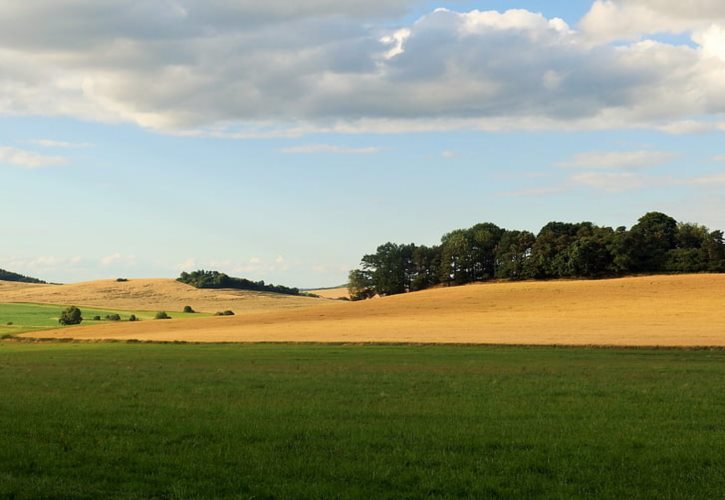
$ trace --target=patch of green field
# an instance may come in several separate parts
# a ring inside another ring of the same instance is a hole
[[[13,335],[28,332],[33,332],[63,327],[57,322],[61,312],[67,306],[61,305],[49,305],[12,303],[10,304],[0,304],[0,335]],[[80,307],[83,314],[84,321],[82,325],[96,324],[100,322],[91,320],[95,315],[104,318],[110,314],[119,314],[122,320],[127,320],[132,313],[140,320],[152,320],[157,311],[126,311]],[[166,311],[173,318],[184,318],[209,316],[209,314],[197,313],[189,314],[178,312]]]
[[[725,494],[725,352],[416,346],[74,344],[24,344],[0,342],[0,497],[307,497],[492,497],[719,498]]]

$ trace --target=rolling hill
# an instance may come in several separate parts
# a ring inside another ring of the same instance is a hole
[[[326,288],[310,290],[305,290],[308,292],[317,295],[322,298],[331,299],[349,298],[349,291],[347,287],[343,286],[344,287]]]
[[[263,311],[304,307],[327,302],[321,299],[272,293],[222,289],[198,289],[171,279],[133,279],[123,282],[106,280],[60,285],[31,284],[10,282],[0,282],[0,303],[72,304],[80,306],[130,310],[157,310],[180,311],[186,304],[201,312],[213,312],[229,309],[236,312]]]
[[[255,342],[278,341],[305,342],[351,342],[502,344],[542,344],[649,346],[725,346],[725,275],[703,275],[635,277],[609,280],[494,283],[435,289],[359,302],[323,301],[305,308],[291,308],[263,311],[251,309],[235,317],[180,320],[66,329],[43,334],[48,337],[88,339],[132,339],[166,341],[176,340],[206,342]]]

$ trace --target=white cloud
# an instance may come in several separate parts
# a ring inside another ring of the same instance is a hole
[[[445,158],[446,159],[450,159],[454,158],[458,156],[457,152],[456,152],[452,150],[443,150],[441,153],[441,157]]]
[[[0,147],[0,164],[4,163],[30,169],[62,165],[68,162],[66,157],[42,155],[31,151],[10,147]]]
[[[655,151],[631,151],[615,152],[611,151],[609,152],[591,152],[579,153],[572,158],[559,164],[559,166],[567,168],[610,169],[637,169],[651,167],[663,164],[675,158],[677,154],[671,152]]]
[[[725,130],[725,122],[686,120],[682,120],[658,125],[654,128],[663,132],[675,135],[692,134],[700,134]]]
[[[29,142],[35,145],[47,148],[70,149],[76,149],[87,148],[93,145],[89,143],[74,143],[70,142],[47,139],[37,139]]]
[[[281,152],[287,154],[313,154],[322,153],[345,154],[362,155],[378,153],[380,149],[376,147],[348,147],[326,144],[306,144],[308,145],[293,146],[281,149]]]
[[[721,162],[725,162],[725,155],[717,155],[712,158],[713,161]]]
[[[177,265],[177,269],[181,270],[182,271],[189,271],[196,270],[198,266],[197,265],[197,259],[193,258],[187,258],[182,262]]]
[[[137,261],[136,257],[133,255],[126,255],[116,252],[110,255],[102,257],[99,261],[101,265],[105,267],[116,266],[123,265],[121,266],[132,267],[136,265]]]
[[[719,187],[725,185],[725,172],[720,172],[722,173],[717,173],[690,178],[684,181],[684,183],[689,184],[708,187]]]
[[[570,180],[576,184],[612,192],[624,191],[643,187],[647,185],[647,179],[639,174],[628,172],[585,172],[571,176]]]
[[[0,89],[0,114],[62,115],[94,120],[125,121],[170,133],[237,138],[298,136],[313,132],[394,132],[463,129],[485,130],[638,127],[662,128],[686,134],[725,113],[725,13],[720,1],[629,0],[597,1],[577,31],[563,21],[524,10],[456,12],[441,8],[402,26],[392,20],[420,2],[412,0],[310,0],[306,2],[233,0],[167,0],[160,2],[109,0],[103,6],[78,0],[39,0],[0,3]],[[642,34],[682,30],[693,35],[693,47],[643,40]],[[349,148],[327,145],[288,147],[290,153],[316,152],[369,154],[378,148]],[[633,43],[610,44],[609,39],[632,38]]]
[[[62,257],[58,256],[47,256],[30,257],[32,258],[25,257],[21,258],[13,257],[2,259],[2,263],[0,267],[10,270],[14,272],[18,272],[38,278],[43,279],[46,273],[49,273],[63,269],[74,269],[83,263],[84,259],[79,256]]]
[[[719,0],[596,0],[588,13],[580,23],[581,29],[590,36],[600,40],[627,39],[638,39],[647,34],[662,33],[686,33],[707,28],[713,24],[725,23],[725,4]]]

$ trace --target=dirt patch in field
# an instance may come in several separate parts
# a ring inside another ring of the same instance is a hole
[[[645,346],[725,346],[725,275],[641,277],[595,281],[564,281],[484,284],[432,290],[360,302],[327,301],[321,306],[263,312],[244,312],[234,317],[226,317],[85,327],[44,332],[43,336],[59,338],[70,337],[81,339],[130,339],[163,341],[230,342],[288,341],[297,342],[352,342],[548,344]]]

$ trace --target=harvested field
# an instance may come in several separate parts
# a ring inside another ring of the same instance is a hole
[[[186,304],[198,311],[211,313],[228,309],[238,312],[249,311],[262,311],[304,307],[327,302],[320,299],[270,293],[225,289],[216,290],[195,288],[170,279],[132,279],[125,282],[106,280],[60,285],[46,285],[0,282],[0,303],[72,304],[80,306],[129,310],[158,310],[181,311]]]
[[[325,301],[324,305],[298,309],[243,313],[235,317],[172,321],[76,328],[44,333],[46,337],[89,339],[131,339],[164,341],[231,342],[283,341],[288,342],[372,342],[427,343],[611,345],[624,346],[725,346],[725,274],[639,277],[594,281],[567,281],[482,284],[432,290],[354,303]]]
[[[310,293],[317,295],[322,298],[330,299],[334,299],[349,298],[349,290],[345,287],[339,287],[337,288],[329,288],[313,290],[309,290],[309,294]]]

